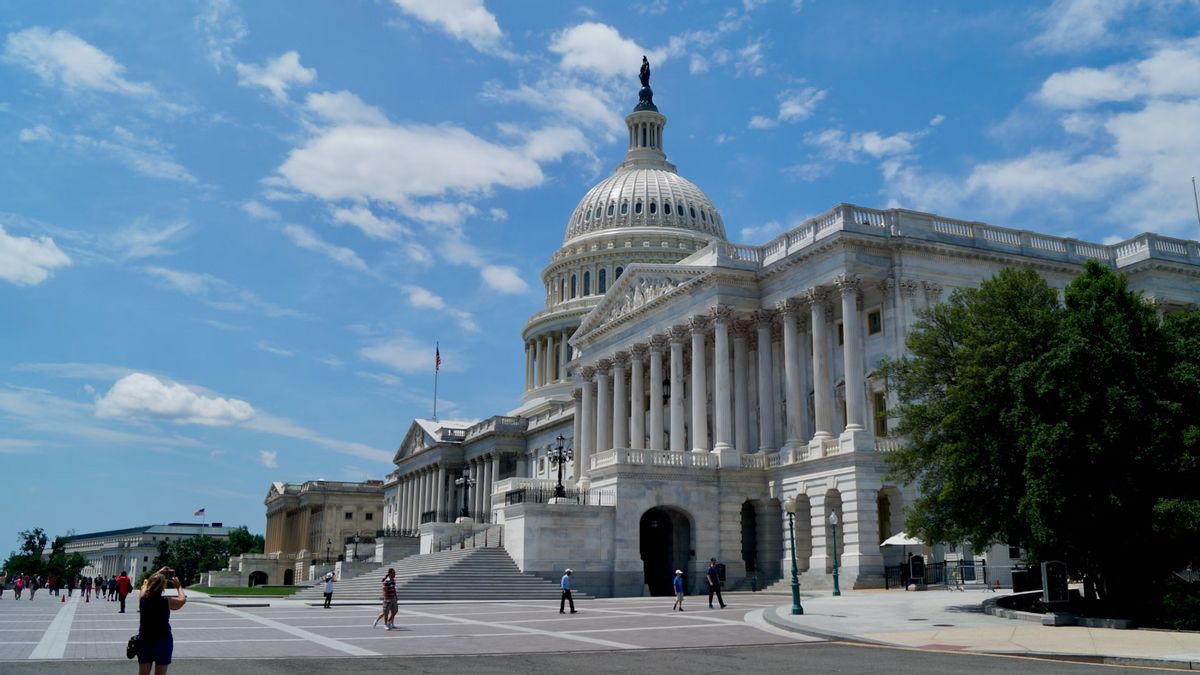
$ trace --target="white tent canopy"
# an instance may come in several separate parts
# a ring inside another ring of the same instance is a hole
[[[922,541],[903,532],[900,532],[884,540],[879,546],[918,546],[922,545]]]

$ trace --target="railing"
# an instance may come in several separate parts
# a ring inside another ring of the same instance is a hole
[[[503,525],[495,525],[481,531],[475,531],[469,534],[464,533],[459,535],[440,538],[434,543],[433,550],[437,552],[456,549],[503,547]]]
[[[495,416],[469,427],[464,432],[464,439],[473,439],[489,432],[498,431],[525,431],[528,422],[523,418],[519,416]]]
[[[914,580],[908,576],[908,565],[886,566],[884,576],[885,590],[895,587],[905,588],[909,583],[922,583],[928,586],[941,586],[946,589],[955,588],[961,590],[966,586],[989,587],[987,561],[982,559],[977,561],[968,561],[934,562],[925,564],[923,577]]]
[[[707,452],[677,452],[661,450],[615,448],[597,453],[592,458],[591,469],[597,469],[617,465],[623,465],[692,468],[718,468],[718,456]]]
[[[789,462],[792,463],[796,463],[804,461],[807,457],[808,450],[807,446],[800,446],[792,449],[791,452]]]
[[[414,529],[400,529],[386,528],[384,529],[376,530],[375,538],[394,537],[419,537],[419,531]]]
[[[775,468],[781,466],[781,456],[777,453],[768,453],[766,456],[766,464],[767,468]]]
[[[447,441],[463,441],[466,437],[466,429],[452,429],[440,428],[440,440],[444,442]]]
[[[836,454],[840,451],[840,441],[836,438],[827,438],[821,440],[820,449],[820,457],[827,457]]]
[[[757,453],[755,454],[741,454],[741,467],[751,469],[763,469],[767,468],[767,454]]]
[[[615,491],[610,489],[590,488],[586,490],[582,490],[576,487],[568,487],[564,485],[564,496],[557,499],[564,499],[580,505],[595,506],[613,506],[616,502]],[[555,498],[555,488],[533,487],[525,487],[505,493],[505,504],[509,506],[524,503],[548,503]]]
[[[884,438],[876,437],[874,445],[877,452],[893,452],[900,449],[902,446],[902,441],[897,438]]]

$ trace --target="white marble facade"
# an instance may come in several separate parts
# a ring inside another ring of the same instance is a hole
[[[896,564],[900,551],[881,550],[879,542],[902,529],[902,510],[914,495],[886,479],[883,456],[904,441],[888,434],[886,385],[875,369],[883,358],[903,355],[905,337],[919,311],[1010,266],[1032,267],[1060,289],[1095,258],[1122,272],[1162,313],[1196,307],[1200,300],[1200,253],[1197,242],[1145,234],[1117,244],[1103,245],[898,209],[876,210],[842,203],[760,247],[730,244],[720,214],[699,188],[679,176],[661,148],[666,117],[644,108],[629,115],[629,150],[613,175],[588,192],[571,215],[563,244],[543,272],[547,302],[524,328],[525,382],[519,408],[476,424],[416,420],[396,456],[396,469],[385,482],[385,527],[401,532],[455,519],[464,509],[460,478],[465,470],[477,487],[467,494],[467,515],[505,528],[505,544],[522,569],[552,578],[570,565],[579,586],[596,595],[663,592],[675,568],[683,568],[695,590],[711,556],[727,564],[727,583],[737,586],[752,569],[764,580],[778,579],[791,564],[783,500],[795,496],[797,561],[806,585],[827,586],[832,565],[830,513],[838,516],[837,547],[843,587],[882,586],[883,564]],[[507,503],[516,489],[548,489],[557,478],[545,455],[561,434],[574,454],[565,482],[582,491],[570,504]]]

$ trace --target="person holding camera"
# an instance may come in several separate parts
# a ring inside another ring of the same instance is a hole
[[[177,611],[183,607],[186,601],[186,594],[179,580],[171,569],[164,567],[149,577],[144,592],[139,600],[139,630],[137,646],[138,675],[149,675],[153,663],[155,675],[165,675],[172,660],[173,648],[173,639],[169,620],[171,611]],[[164,596],[163,592],[170,584],[176,591],[176,596]]]

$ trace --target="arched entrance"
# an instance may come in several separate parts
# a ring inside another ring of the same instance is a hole
[[[741,506],[741,551],[746,573],[750,574],[758,570],[757,520],[755,506],[751,501],[747,500]]]
[[[283,584],[289,586],[294,584],[294,569],[285,569],[283,576]]]
[[[683,570],[688,587],[692,584],[688,577],[691,548],[691,525],[688,516],[681,511],[663,507],[655,507],[645,512],[640,520],[640,552],[644,569],[644,582],[653,596],[673,596],[672,581],[676,569]]]
[[[249,586],[251,587],[265,585],[268,583],[268,576],[266,572],[260,571],[254,571],[249,576]]]

